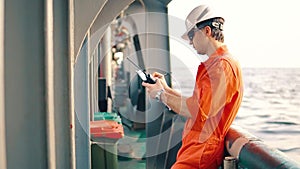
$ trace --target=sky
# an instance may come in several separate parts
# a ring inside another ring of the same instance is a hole
[[[224,29],[225,43],[228,47],[230,51],[240,63],[242,67],[281,67],[279,68],[295,67],[300,68],[300,54],[299,50],[300,30],[300,24],[299,20],[300,16],[298,0],[242,0],[205,0],[172,0],[168,6],[169,14],[169,29],[171,38],[170,45],[171,54],[175,55],[179,57],[183,55],[189,55],[190,59],[185,59],[186,64],[195,64],[197,60],[203,60],[203,58],[197,54],[188,43],[187,41],[180,39],[180,35],[185,31],[184,21],[186,17],[193,8],[203,3],[209,2],[225,19]]]

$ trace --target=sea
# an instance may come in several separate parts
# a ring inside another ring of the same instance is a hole
[[[300,82],[300,68],[242,68],[244,87],[244,94],[242,103],[236,118],[234,124],[239,126],[245,129],[271,147],[278,149],[286,154],[290,158],[300,163]],[[197,68],[187,68],[187,66],[183,64],[177,64],[172,70],[172,81],[173,87],[180,91],[183,95],[188,96],[192,94]]]

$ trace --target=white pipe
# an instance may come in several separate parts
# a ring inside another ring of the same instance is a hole
[[[53,38],[53,0],[47,0],[45,6],[45,19],[46,23],[45,40],[45,53],[45,64],[46,68],[45,72],[46,84],[46,116],[47,144],[48,168],[51,169],[55,169],[56,167],[56,156],[55,149],[56,145],[55,138],[55,132],[54,111],[54,69]]]
[[[103,41],[101,44],[102,48],[101,55],[105,57],[99,57],[104,59],[102,60],[100,60],[101,65],[103,68],[103,72],[106,79],[106,87],[112,85],[112,71],[111,60],[112,56],[111,47],[111,30],[109,26],[107,29],[107,30],[103,36]],[[112,111],[112,101],[109,99],[107,99],[107,111],[110,112]]]
[[[0,168],[2,169],[6,169],[6,146],[5,127],[5,96],[4,83],[5,85],[4,76],[4,0],[0,0]]]
[[[75,123],[74,112],[75,114],[74,101],[74,75],[75,55],[75,40],[74,36],[75,29],[74,31],[75,23],[74,19],[75,5],[74,0],[69,0],[69,25],[68,23],[69,31],[69,40],[68,38],[69,45],[68,43],[69,49],[69,59],[68,63],[69,69],[69,80],[68,78],[69,84],[69,92],[68,90],[69,96],[69,108],[70,128],[70,169],[76,169],[76,163],[75,144],[75,127],[76,129]]]

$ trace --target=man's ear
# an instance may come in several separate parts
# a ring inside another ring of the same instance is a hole
[[[212,31],[210,27],[209,26],[205,26],[204,30],[205,28],[205,34],[208,36],[210,36]]]

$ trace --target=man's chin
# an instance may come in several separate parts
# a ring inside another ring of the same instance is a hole
[[[197,54],[204,55],[202,52],[198,51],[197,50]]]

